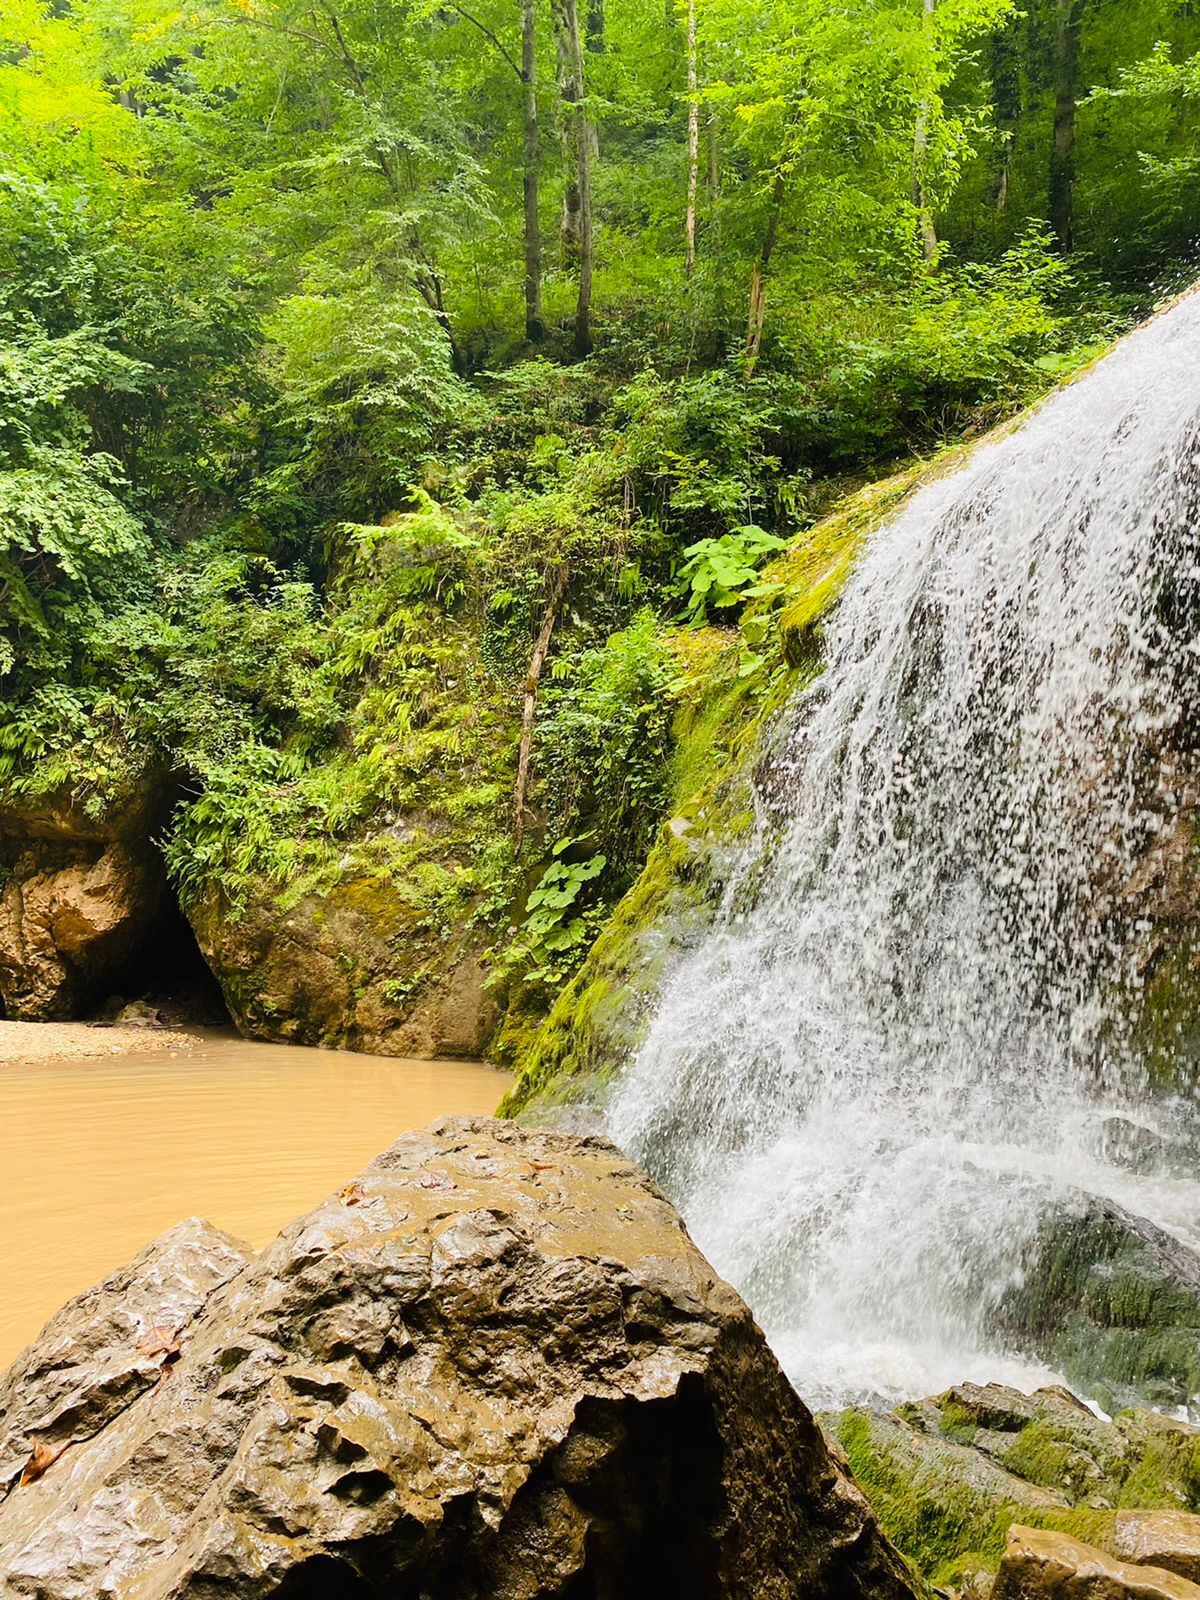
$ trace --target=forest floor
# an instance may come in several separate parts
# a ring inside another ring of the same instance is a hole
[[[190,1050],[203,1042],[204,1034],[193,1030],[139,1026],[107,1026],[85,1023],[34,1023],[0,1020],[0,1064],[28,1065],[36,1063],[138,1054],[148,1050]]]

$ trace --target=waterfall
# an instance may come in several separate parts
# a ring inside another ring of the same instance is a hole
[[[1126,913],[1128,883],[1179,811],[1177,764],[1163,752],[1193,748],[1200,556],[1200,294],[1154,319],[954,475],[926,487],[870,540],[827,633],[827,663],[819,684],[797,698],[759,793],[758,822],[711,932],[666,981],[648,1036],[606,1106],[611,1133],[658,1176],[716,1266],[744,1292],[801,1392],[817,1404],[928,1393],[962,1379],[1044,1379],[999,1346],[987,1316],[1020,1273],[1022,1252],[1053,1194],[1072,1186],[1119,1198],[1194,1243],[1200,1234],[1200,1186],[1140,1178],[1105,1160],[1102,1128],[1115,1111],[1146,1123],[1170,1113],[1149,1096],[1128,1018],[1139,982],[1137,917]]]

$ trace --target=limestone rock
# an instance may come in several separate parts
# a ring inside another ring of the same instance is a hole
[[[194,1218],[162,1234],[125,1267],[69,1303],[51,1319],[36,1342],[0,1378],[0,1495],[8,1492],[22,1475],[38,1471],[38,1465],[99,1431],[154,1382],[178,1354],[180,1337],[215,1288],[245,1266],[252,1256],[248,1246]]]
[[[100,995],[152,926],[165,892],[165,868],[149,837],[164,800],[162,778],[145,773],[140,792],[95,818],[63,796],[51,796],[22,808],[0,808],[0,1001],[4,1014],[16,1019],[50,1020],[70,1017]]]
[[[714,1275],[655,1186],[604,1141],[462,1118],[402,1139],[338,1195],[285,1230],[270,1248],[218,1288],[178,1337],[179,1351],[165,1376],[0,1503],[0,1594],[30,1600],[246,1600],[276,1595],[294,1600],[674,1600],[909,1600],[923,1590],[880,1534],[863,1495],[833,1457],[738,1296]]]
[[[1200,1585],[1200,1515],[1176,1510],[1121,1511],[1116,1520],[1115,1550],[1118,1556],[1128,1562],[1164,1568]]]
[[[991,1600],[1200,1600],[1200,1587],[1164,1569],[1125,1563],[1064,1534],[1015,1526],[1011,1530]]]
[[[252,1037],[410,1057],[476,1057],[483,1053],[499,1019],[499,1006],[486,986],[487,974],[473,930],[459,926],[447,941],[418,933],[404,899],[403,883],[348,881],[322,896],[309,896],[281,911],[277,892],[265,883],[233,917],[213,892],[189,913],[204,958],[219,981],[229,1009],[242,1034]]]

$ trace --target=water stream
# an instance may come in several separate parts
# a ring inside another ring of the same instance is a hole
[[[1105,1158],[1113,1114],[1178,1142],[1185,1108],[1150,1097],[1126,1018],[1139,980],[1137,927],[1123,911],[1139,863],[1172,826],[1180,803],[1173,750],[1193,749],[1200,579],[1200,296],[1193,295],[1131,337],[1097,368],[1049,400],[1013,435],[979,449],[964,470],[926,488],[870,541],[828,632],[825,673],[792,708],[760,791],[758,824],[711,933],[667,981],[648,1039],[607,1106],[613,1135],[661,1178],[712,1259],[746,1294],[803,1395],[819,1404],[929,1393],[961,1378],[1042,1380],[989,1336],[987,1313],[1021,1271],[1022,1250],[1054,1195],[1070,1186],[1112,1196],[1193,1242],[1200,1240],[1200,1186],[1189,1178],[1139,1177]]]
[[[510,1080],[478,1062],[401,1060],[251,1043],[219,1036],[186,1053],[156,1045],[149,1035],[145,1049],[132,1054],[58,1062],[0,1059],[0,1369],[10,1361],[64,1301],[134,1256],[157,1233],[190,1215],[198,1215],[261,1247],[286,1223],[336,1190],[400,1134],[447,1114],[491,1114]]]

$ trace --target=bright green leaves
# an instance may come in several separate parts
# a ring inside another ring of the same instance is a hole
[[[680,592],[687,598],[687,614],[692,621],[703,621],[713,612],[741,604],[746,599],[757,578],[758,568],[765,557],[786,547],[787,541],[751,524],[733,530],[719,537],[703,539],[686,548],[680,570]]]
[[[563,859],[564,853],[585,844],[587,839],[563,839],[555,847],[555,856],[526,900],[526,913],[513,948],[507,952],[505,964],[521,968],[525,983],[557,985],[573,969],[593,939],[605,912],[594,900],[588,905],[588,890],[602,875],[608,862],[602,853],[577,861]]]
[[[470,412],[473,396],[452,374],[446,334],[434,315],[414,293],[384,298],[367,287],[345,285],[339,293],[293,295],[282,301],[265,324],[269,345],[263,357],[279,397],[273,417],[278,434],[288,445],[286,461],[259,480],[254,497],[266,509],[290,509],[293,514],[332,512],[346,516],[402,499],[441,429]]]

